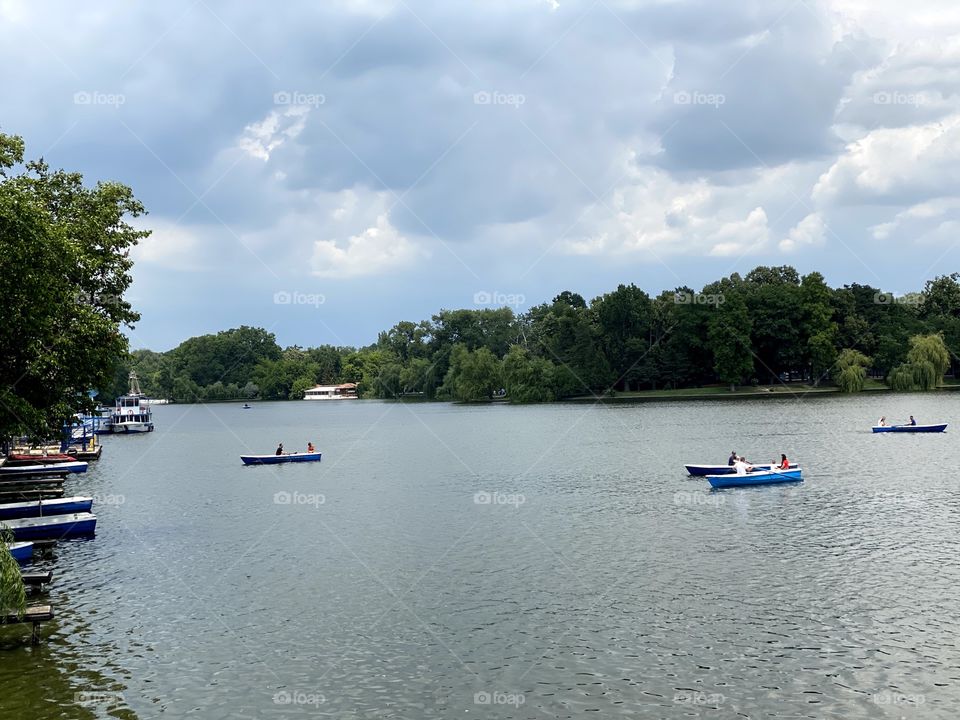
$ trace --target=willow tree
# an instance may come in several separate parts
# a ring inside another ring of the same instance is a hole
[[[0,614],[11,614],[21,617],[25,609],[26,601],[25,589],[19,565],[8,549],[8,544],[13,541],[13,532],[0,524]]]
[[[914,335],[910,340],[910,349],[907,354],[906,362],[893,369],[888,377],[888,383],[893,389],[902,391],[931,390],[938,387],[950,363],[950,355],[940,334]]]
[[[127,186],[105,181],[88,188],[80,174],[51,169],[41,160],[25,162],[22,138],[0,134],[0,355],[0,438],[18,435],[49,436],[70,415],[91,405],[86,390],[109,385],[116,365],[127,352],[127,340],[119,329],[140,319],[123,296],[131,283],[129,249],[149,233],[133,228],[127,221],[146,212]]]
[[[871,359],[859,351],[852,349],[845,349],[839,355],[834,365],[833,372],[833,379],[843,393],[860,392],[864,386],[868,367],[872,363]]]

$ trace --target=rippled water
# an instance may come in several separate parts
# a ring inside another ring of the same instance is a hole
[[[61,543],[49,565],[56,575],[48,596],[58,616],[39,647],[24,646],[25,628],[0,630],[0,718],[186,717],[237,718],[326,716],[342,718],[558,717],[953,718],[960,707],[960,484],[956,429],[944,435],[872,435],[868,428],[878,416],[960,422],[960,395],[864,397],[525,407],[359,402],[157,407],[152,435],[105,438],[103,459],[69,484],[71,492],[98,495],[98,534],[94,540]],[[684,475],[683,462],[723,461],[733,448],[759,462],[786,453],[806,469],[802,484],[718,491]],[[325,455],[321,464],[247,468],[238,461],[240,452],[270,452],[281,439],[289,450],[312,440]]]

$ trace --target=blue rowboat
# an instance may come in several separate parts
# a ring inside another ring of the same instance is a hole
[[[882,426],[875,426],[871,429],[874,433],[895,432],[918,433],[935,433],[944,432],[949,424],[945,423],[943,424],[919,425],[904,425]]]
[[[27,562],[32,558],[34,546],[33,542],[15,542],[7,545],[7,548],[15,560],[21,563]]]
[[[91,511],[93,501],[91,497],[75,497],[48,499],[35,501],[8,503],[0,504],[0,520],[14,519],[30,517],[41,517],[74,513],[86,513]]]
[[[727,475],[708,475],[707,479],[713,488],[722,488],[769,484],[802,481],[802,470],[798,467],[790,470],[767,470],[750,472],[744,475],[731,474]]]
[[[21,477],[31,475],[41,475],[75,473],[82,473],[87,471],[88,466],[88,462],[73,461],[75,462],[64,462],[18,466],[11,467],[7,466],[0,467],[0,477]]]
[[[245,465],[276,464],[294,462],[309,462],[321,460],[321,453],[317,452],[311,453],[299,452],[279,455],[272,454],[268,455],[240,455],[241,459]]]
[[[4,526],[10,529],[16,541],[38,539],[60,539],[79,536],[89,536],[95,534],[96,516],[90,513],[75,513],[45,517],[34,517],[6,520],[0,522],[0,527]]]
[[[684,466],[690,476],[702,476],[731,474],[735,473],[735,467],[727,465],[701,465],[689,464]],[[759,470],[771,470],[778,466],[778,464],[754,464],[753,467]],[[797,468],[797,463],[790,463],[789,468]]]

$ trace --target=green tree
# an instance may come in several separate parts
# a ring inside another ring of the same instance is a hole
[[[867,369],[872,362],[870,358],[856,350],[847,348],[839,354],[833,369],[833,380],[844,393],[861,392],[865,383]]]
[[[24,613],[26,602],[26,594],[19,564],[10,553],[8,546],[14,540],[12,531],[0,524],[0,611],[7,613],[12,613],[19,617]]]
[[[745,303],[735,281],[722,281],[708,293],[722,296],[723,300],[712,315],[708,324],[708,344],[714,359],[714,370],[721,381],[730,385],[731,392],[753,371],[753,357],[750,343],[752,322]]]
[[[503,383],[510,401],[516,403],[527,403],[546,402],[558,399],[555,366],[544,358],[530,356],[530,352],[521,346],[514,345],[503,360]]]
[[[930,390],[938,387],[950,362],[950,357],[941,335],[936,334],[914,336],[910,340],[910,349],[907,354],[906,362],[894,368],[888,379],[888,385],[897,390]]]
[[[501,364],[489,349],[481,347],[473,351],[468,350],[465,345],[459,344],[453,347],[449,369],[443,385],[443,394],[457,400],[468,402],[482,400],[491,398],[494,391],[502,387],[502,371]]]
[[[116,366],[128,349],[119,327],[132,324],[140,318],[123,296],[131,282],[129,250],[149,232],[135,229],[126,221],[146,213],[127,186],[106,181],[87,188],[80,174],[52,170],[42,161],[23,163],[23,139],[0,134],[0,255],[0,306],[3,312],[0,341],[0,437],[24,434],[49,438],[72,413],[93,407],[86,390],[110,385]]]

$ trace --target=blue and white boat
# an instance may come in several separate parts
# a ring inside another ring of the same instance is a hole
[[[688,464],[684,466],[690,476],[702,476],[732,474],[736,472],[735,466],[724,465]],[[780,464],[756,464],[751,467],[760,470],[772,470]],[[797,463],[790,463],[789,468],[797,468]]]
[[[33,542],[15,542],[7,545],[7,548],[15,560],[16,560],[20,563],[24,563],[32,559],[34,546]]]
[[[317,452],[294,452],[296,453],[261,455],[240,455],[242,462],[246,465],[277,464],[295,462],[315,462],[321,460],[321,453]]]
[[[749,472],[743,475],[734,474],[714,475],[705,476],[713,488],[722,488],[770,484],[802,481],[801,469],[797,467],[789,470],[764,470]]]
[[[24,477],[26,476],[60,474],[75,473],[82,473],[87,471],[88,467],[88,463],[83,461],[75,461],[71,462],[61,462],[41,464],[10,466],[3,465],[0,469],[0,478]]]
[[[39,539],[60,539],[81,536],[91,536],[95,534],[96,516],[90,513],[76,513],[44,517],[34,517],[6,520],[0,522],[0,526],[10,528],[16,541]]]
[[[944,432],[948,426],[947,422],[942,424],[914,425],[905,424],[903,425],[879,426],[874,426],[871,430],[875,433],[897,432],[902,433],[937,433]]]
[[[110,432],[114,434],[136,433],[153,431],[152,411],[148,400],[141,392],[136,372],[131,372],[129,376],[130,389],[127,395],[119,396],[116,401],[116,406],[112,411],[108,424]]]
[[[22,502],[4,503],[0,505],[0,521],[4,520],[31,517],[42,517],[75,513],[89,513],[92,508],[93,499],[89,497],[74,496],[76,497],[47,499]]]

